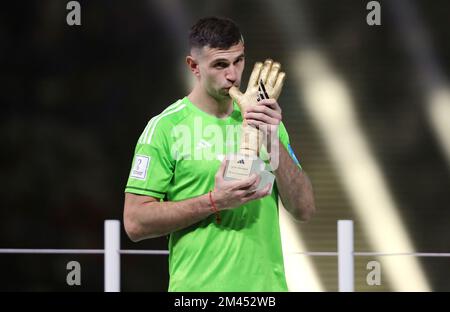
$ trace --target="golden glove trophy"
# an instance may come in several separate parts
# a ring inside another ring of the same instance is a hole
[[[261,175],[261,180],[258,186],[258,190],[264,188],[269,182],[273,186],[275,176],[267,169],[264,161],[259,157],[260,150],[264,139],[261,131],[247,123],[245,119],[244,114],[249,107],[255,105],[262,99],[269,99],[267,98],[277,99],[281,92],[285,77],[285,72],[280,72],[281,64],[268,58],[263,64],[259,62],[256,63],[251,74],[246,92],[242,94],[237,87],[232,87],[229,91],[230,96],[239,105],[243,119],[240,149],[238,154],[228,158],[224,176],[224,180],[241,180],[247,178],[253,173]]]

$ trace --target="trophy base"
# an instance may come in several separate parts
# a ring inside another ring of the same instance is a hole
[[[275,177],[272,173],[265,169],[266,165],[261,159],[255,156],[251,156],[239,154],[235,154],[231,158],[227,160],[226,165],[224,176],[224,180],[242,180],[247,178],[253,174],[259,174],[261,178],[260,182],[256,190],[260,190],[267,186],[267,184],[271,184],[270,192],[271,194],[274,185]]]

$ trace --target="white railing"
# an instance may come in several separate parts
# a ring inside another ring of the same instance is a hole
[[[104,255],[104,286],[105,292],[120,292],[120,221],[116,220],[106,220],[104,226],[104,248],[105,246]]]
[[[353,221],[347,220],[339,220],[338,223],[338,277],[339,291],[344,292],[354,292],[354,256],[353,225]]]
[[[120,240],[121,228],[120,221],[116,220],[105,220],[104,225],[104,249],[0,249],[0,254],[104,254],[104,288],[105,292],[120,292],[120,279],[121,273],[120,260],[122,254],[147,255],[169,255],[168,250],[120,250],[121,243]],[[358,252],[354,252],[353,229],[353,221],[349,220],[339,220],[337,223],[338,230],[337,231],[338,252],[301,252],[295,253],[307,256],[338,256],[338,279],[339,291],[344,292],[354,292],[354,256],[406,256],[429,257],[450,257],[450,253],[421,253],[417,252],[405,253]]]

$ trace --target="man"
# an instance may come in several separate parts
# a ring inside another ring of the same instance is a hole
[[[220,161],[224,154],[236,153],[239,145],[228,137],[229,127],[239,127],[243,121],[238,105],[229,95],[230,87],[239,87],[245,61],[242,35],[235,23],[230,20],[212,17],[199,20],[190,30],[190,54],[186,59],[189,68],[196,78],[196,84],[188,96],[171,105],[159,115],[151,119],[138,141],[132,166],[125,192],[124,219],[125,229],[132,241],[136,241],[170,234],[169,247],[169,266],[170,276],[169,291],[287,291],[278,219],[278,193],[287,210],[298,220],[308,220],[315,210],[311,184],[290,148],[288,135],[282,123],[281,109],[275,99],[262,100],[244,114],[247,122],[251,126],[266,126],[279,132],[279,166],[274,172],[276,179],[273,190],[270,194],[271,185],[256,190],[261,177],[254,175],[241,181],[224,180],[225,161]],[[216,157],[194,157],[199,155],[204,156],[208,152]],[[210,141],[212,131],[216,134],[216,140]],[[200,125],[205,130],[198,135]]]

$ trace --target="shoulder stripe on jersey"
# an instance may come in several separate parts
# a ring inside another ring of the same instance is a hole
[[[151,143],[151,140],[154,132],[156,128],[158,122],[164,117],[177,112],[181,110],[186,107],[186,104],[182,104],[178,106],[177,107],[177,108],[162,114],[156,119],[155,120],[152,126],[152,128],[146,143],[149,144]]]
[[[141,144],[144,144],[147,138],[149,130],[151,129],[154,122],[156,118],[158,118],[159,115],[164,113],[175,108],[180,104],[181,100],[178,100],[178,101],[171,105],[166,108],[163,112],[158,115],[157,115],[152,118],[147,126],[144,131],[142,137],[140,141]]]
[[[150,120],[141,136],[139,140],[139,143],[144,144],[147,138],[148,133],[149,131],[152,127],[154,122],[158,117],[160,115],[164,113],[172,110],[179,106],[182,101],[183,100],[178,100],[178,101],[173,104],[172,104],[165,109],[161,114],[155,116]]]
[[[155,116],[150,119],[150,120],[147,124],[138,141],[139,144],[143,144],[144,140],[144,138],[146,135],[149,129],[153,123],[157,116]]]

